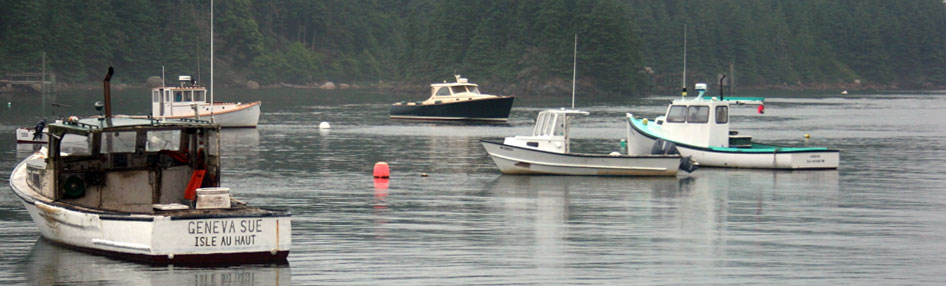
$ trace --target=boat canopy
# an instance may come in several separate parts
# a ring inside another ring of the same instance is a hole
[[[532,136],[567,136],[570,121],[569,117],[581,115],[588,115],[589,113],[585,111],[560,109],[562,110],[547,110],[539,112],[536,121]]]

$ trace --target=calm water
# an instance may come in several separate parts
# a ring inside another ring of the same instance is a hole
[[[946,93],[904,92],[839,95],[829,94],[743,94],[769,97],[765,115],[755,115],[755,107],[733,108],[733,127],[759,140],[774,143],[842,148],[840,170],[799,172],[705,169],[671,178],[610,178],[500,175],[477,141],[528,133],[538,109],[568,105],[568,96],[518,98],[508,125],[476,125],[388,121],[387,104],[425,96],[382,95],[367,91],[269,90],[218,90],[218,99],[232,101],[264,100],[259,129],[224,131],[224,183],[239,198],[256,205],[291,209],[293,213],[293,244],[289,266],[249,266],[218,268],[152,267],[67,250],[43,241],[17,197],[7,190],[0,192],[0,284],[196,285],[381,284],[436,285],[507,284],[727,284],[866,284],[943,285],[946,275]],[[13,129],[59,114],[92,114],[91,101],[100,100],[100,91],[69,92],[46,98],[22,95],[1,97],[0,127],[0,170],[8,171],[32,149],[15,144]],[[574,124],[577,151],[614,152],[624,132],[623,113],[631,111],[651,117],[663,111],[670,97],[631,100],[620,98],[578,98],[579,107],[593,113]],[[150,109],[145,90],[128,90],[115,93],[117,113],[146,114]],[[393,174],[389,184],[375,184],[370,175],[374,162],[388,161]],[[317,129],[320,122],[329,121],[333,128],[328,133]],[[52,102],[71,106],[53,108]]]

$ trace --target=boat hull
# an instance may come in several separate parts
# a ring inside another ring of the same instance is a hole
[[[748,168],[763,169],[789,169],[793,170],[828,169],[837,169],[839,164],[839,150],[823,148],[801,148],[774,146],[753,143],[753,148],[708,148],[688,145],[666,139],[650,133],[645,130],[645,124],[629,115],[627,119],[627,145],[629,154],[653,154],[654,146],[659,140],[670,143],[682,157],[690,157],[702,167]]]
[[[515,98],[511,96],[496,96],[496,97],[429,104],[418,104],[412,105],[405,103],[393,104],[390,110],[390,118],[395,119],[441,120],[480,121],[494,121],[503,122],[507,121]]]
[[[645,155],[633,156],[619,155],[615,156],[590,154],[564,154],[530,149],[482,140],[481,143],[502,173],[507,174],[565,175],[600,176],[674,176],[678,172],[681,160],[681,156],[659,155]]]
[[[205,211],[200,213],[174,214],[141,214],[113,212],[80,208],[38,197],[28,184],[25,164],[32,156],[16,167],[10,179],[11,188],[20,199],[43,237],[51,242],[86,252],[153,264],[236,264],[259,263],[285,263],[291,246],[291,213],[284,211],[233,212],[221,211]]]
[[[214,112],[213,114],[214,122],[225,128],[253,128],[257,127],[261,111],[260,112],[261,101],[246,103],[214,103]],[[191,118],[195,117],[192,111],[184,115],[167,116],[163,117],[168,119]],[[202,111],[199,118],[206,119],[211,117],[210,111]]]
[[[35,128],[22,127],[17,129],[16,130],[16,138],[18,143],[46,143],[48,140],[46,133],[41,134],[39,138],[34,138],[35,132]]]

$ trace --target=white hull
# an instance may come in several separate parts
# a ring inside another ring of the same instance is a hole
[[[146,262],[163,264],[188,263],[238,263],[250,261],[274,261],[285,260],[291,245],[291,224],[289,216],[265,216],[249,214],[214,213],[209,215],[185,215],[135,214],[95,210],[69,206],[49,200],[38,195],[27,182],[26,161],[39,157],[35,155],[20,163],[11,175],[10,184],[14,192],[21,198],[26,209],[43,237],[53,242],[82,250]]]
[[[596,176],[673,176],[677,173],[681,160],[678,156],[651,155],[633,156],[620,155],[616,156],[580,154],[564,154],[535,150],[486,141],[480,141],[502,173],[507,174],[577,175]]]
[[[681,144],[674,144],[680,155],[685,157],[689,156],[702,167],[754,168],[763,169],[836,169],[839,164],[839,152],[835,150],[820,150],[804,151],[791,148],[783,148],[790,151],[779,152],[780,147],[768,152],[740,150],[742,148],[706,148],[694,147]],[[657,139],[642,133],[631,124],[629,120],[627,130],[627,146],[629,154],[650,154]]]
[[[40,138],[34,138],[35,133],[35,129],[26,127],[16,128],[16,138],[18,143],[45,143],[48,141],[47,136],[44,128],[44,134],[40,134]]]
[[[225,128],[254,128],[257,126],[260,114],[260,108],[261,102],[258,101],[249,103],[215,103],[213,116],[214,122]],[[194,114],[192,110],[179,111],[173,116],[164,116],[163,118],[173,119],[186,118],[193,118]],[[209,104],[205,106],[199,107],[200,113],[200,118],[207,121],[211,116]]]

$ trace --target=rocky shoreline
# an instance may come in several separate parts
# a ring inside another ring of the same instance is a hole
[[[373,83],[338,83],[331,81],[302,84],[284,83],[263,85],[251,80],[243,84],[225,83],[219,83],[216,87],[231,88],[260,89],[286,88],[332,90],[363,89],[373,89],[397,93],[428,93],[430,83],[410,82],[391,82],[381,81]],[[863,83],[855,81],[848,83],[774,84],[760,85],[748,85],[738,86],[738,90],[747,91],[774,90],[797,91],[854,91],[877,90],[946,90],[946,85],[935,85],[929,84],[925,86],[904,88],[896,84],[881,84]],[[522,95],[570,92],[571,88],[570,81],[559,79],[553,79],[544,81],[526,81],[514,83],[484,82],[475,82],[481,86],[482,92],[492,94],[524,96]],[[151,88],[161,86],[161,81],[159,77],[152,77],[140,84],[126,83],[112,83],[112,90],[119,91],[129,88]],[[92,90],[101,88],[101,83],[69,83],[59,82],[56,90]],[[604,95],[608,94],[596,90],[592,84],[579,82],[577,88],[587,94]],[[677,87],[656,87],[643,93],[647,94],[673,92],[677,91]]]

